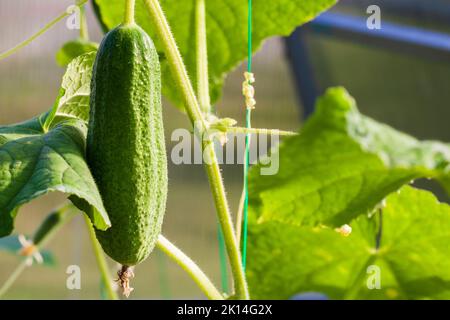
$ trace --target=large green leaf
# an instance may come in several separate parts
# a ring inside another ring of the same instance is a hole
[[[89,204],[91,208],[90,217],[94,225],[99,229],[104,230],[110,226],[110,222],[94,180],[84,159],[86,126],[81,120],[58,117],[55,125],[47,132],[43,132],[42,125],[45,115],[22,123],[8,126],[0,126],[0,237],[10,234],[13,229],[13,223],[19,207],[35,198],[53,191],[63,192],[78,198]]]
[[[446,144],[429,141],[422,142],[362,115],[358,111],[353,100],[343,88],[332,88],[318,102],[317,111],[307,123],[299,136],[288,138],[272,156],[279,157],[279,172],[272,176],[261,175],[260,166],[255,166],[251,172],[249,185],[250,207],[260,221],[276,220],[299,225],[307,225],[326,224],[334,226],[340,226],[350,221],[358,215],[371,212],[387,195],[413,180],[422,177],[434,178],[440,181],[445,188],[450,192],[450,147]]]
[[[211,94],[213,103],[219,98],[223,84],[224,76],[247,57],[247,1],[237,0],[206,0],[206,14],[209,72]],[[264,39],[277,35],[288,35],[298,26],[307,22],[323,11],[335,4],[337,0],[253,0],[253,18],[254,26],[253,41],[255,50],[260,47]],[[195,0],[160,0],[161,4],[167,17],[192,81],[196,83],[195,16]],[[124,0],[94,0],[99,8],[101,18],[104,24],[110,29],[116,26],[123,20],[124,10]],[[162,65],[163,77],[163,92],[177,105],[181,107],[182,103],[167,65],[164,60]],[[137,1],[137,21],[150,35],[154,40],[159,51],[162,51],[161,40],[157,38],[142,1]]]
[[[317,291],[322,292],[335,299],[349,298],[366,299],[450,299],[450,205],[440,204],[431,193],[404,186],[400,192],[391,194],[387,199],[385,210],[371,217],[361,216],[352,223],[353,231],[347,238],[332,229],[316,227],[300,227],[294,224],[273,221],[258,223],[252,222],[249,227],[248,267],[247,272],[252,298],[259,299],[286,299],[299,292]],[[369,289],[368,284],[375,284],[375,274],[380,276],[380,289]]]

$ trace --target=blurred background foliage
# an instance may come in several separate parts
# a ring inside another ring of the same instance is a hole
[[[422,139],[434,139],[450,141],[449,121],[450,117],[450,63],[417,57],[373,47],[361,42],[356,43],[309,33],[306,40],[318,87],[322,91],[329,86],[343,84],[356,99],[361,112]],[[55,99],[64,70],[56,65],[54,55],[63,43],[78,36],[78,30],[68,30],[62,22],[24,49],[0,63],[0,124],[8,124],[24,120],[49,109]],[[220,271],[215,212],[206,178],[201,165],[170,165],[168,207],[163,229],[164,234],[198,262],[216,283],[220,285]],[[82,299],[99,298],[100,280],[83,219],[79,216],[63,229],[49,246],[57,258],[57,266],[52,268],[36,266],[24,272],[5,298],[34,299]],[[302,106],[299,102],[282,39],[270,39],[256,55],[254,62],[258,106],[253,115],[253,126],[297,130],[302,124]],[[0,6],[0,52],[10,48],[36,31],[70,5],[72,0],[1,0]],[[157,251],[148,260],[137,268],[133,298],[201,298],[201,293],[184,272]],[[32,234],[48,212],[63,202],[65,197],[52,193],[21,208],[16,225],[16,233]],[[242,75],[245,69],[243,64],[227,78],[223,100],[215,106],[219,115],[235,118],[243,125],[244,110],[241,92]],[[383,3],[400,3],[402,0],[376,1],[382,9],[382,19],[446,32],[450,32],[450,22],[437,19],[420,10],[407,16],[400,10],[384,11]],[[223,170],[231,207],[236,212],[241,189],[241,165],[224,165]],[[168,152],[176,144],[170,140],[172,131],[181,127],[190,128],[185,116],[165,102],[164,115]],[[369,1],[340,1],[333,11],[365,17]],[[73,264],[81,266],[83,288],[71,291],[66,289],[66,267]],[[4,282],[19,261],[15,257],[0,251],[0,284]],[[88,18],[91,40],[101,41],[100,29],[89,6]],[[438,3],[450,9],[450,1],[436,0],[414,0],[424,6],[431,3]],[[244,20],[241,27],[247,27]],[[111,262],[112,269],[117,267]]]

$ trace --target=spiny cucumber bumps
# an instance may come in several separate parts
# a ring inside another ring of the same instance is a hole
[[[95,60],[91,85],[90,112],[87,140],[87,160],[98,187],[112,226],[106,231],[95,230],[97,237],[105,252],[113,259],[126,267],[135,265],[146,259],[154,247],[160,232],[166,204],[167,188],[167,163],[162,118],[161,93],[161,73],[157,52],[152,41],[145,31],[134,23],[120,25],[106,34],[100,46]]]

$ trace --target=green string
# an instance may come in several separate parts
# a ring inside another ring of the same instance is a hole
[[[251,72],[252,68],[252,0],[248,0],[248,72]]]
[[[242,241],[242,262],[244,273],[246,268],[247,244],[248,222],[248,171],[249,167],[250,139],[250,134],[246,134],[245,142],[244,169],[244,181],[243,185],[244,193],[243,220]],[[226,256],[226,249],[222,232],[219,224],[218,226],[219,253],[220,259],[221,279],[222,289],[226,294],[228,291],[228,276]],[[252,67],[252,0],[248,0],[248,64],[247,71],[251,73]],[[251,110],[249,107],[246,111],[246,127],[251,129]]]
[[[248,212],[248,177],[249,163],[250,135],[248,132],[245,139],[246,149],[245,147],[244,176],[244,196],[243,219],[242,244],[242,261],[244,272],[246,271],[247,254]],[[247,71],[250,72],[252,71],[252,0],[248,0],[248,64]],[[251,109],[247,107],[246,114],[246,128],[251,128]]]

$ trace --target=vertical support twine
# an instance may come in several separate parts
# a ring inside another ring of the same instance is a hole
[[[254,99],[254,89],[252,85],[255,81],[254,76],[252,73],[252,0],[248,0],[248,62],[247,71],[245,74],[245,80],[243,90],[246,100],[246,128],[251,129],[251,112],[256,103]],[[242,261],[244,272],[246,271],[247,255],[247,244],[248,222],[248,178],[250,146],[251,135],[247,132],[245,140],[244,176],[244,195],[243,218],[242,245]]]
[[[238,241],[241,246],[242,266],[245,274],[247,257],[247,244],[248,222],[248,172],[250,164],[250,152],[251,134],[247,133],[245,137],[244,170],[243,168],[243,191],[237,217],[237,224],[236,228]],[[243,94],[245,98],[246,111],[245,122],[246,128],[251,129],[251,111],[255,108],[256,102],[254,98],[255,92],[254,88],[252,85],[256,80],[252,71],[252,0],[248,0],[248,59],[247,72],[244,73],[245,79],[242,86]],[[219,243],[219,250],[221,262],[221,274],[223,290],[227,289],[227,271],[226,266],[223,262],[225,253],[221,250],[224,245],[220,232],[220,226],[218,231]]]

